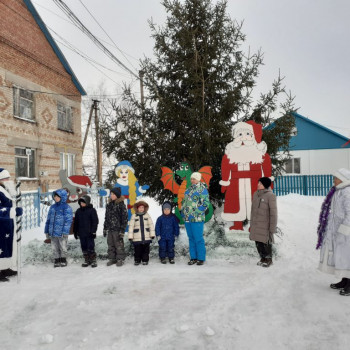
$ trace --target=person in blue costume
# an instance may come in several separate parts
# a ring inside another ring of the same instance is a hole
[[[126,197],[126,204],[128,211],[128,219],[130,222],[131,215],[135,213],[134,209],[134,205],[139,198],[149,189],[149,186],[147,185],[140,186],[135,176],[135,171],[132,166],[130,162],[125,160],[118,163],[115,168],[115,173],[118,179],[114,187],[119,187],[121,190],[121,196]],[[126,227],[126,232],[128,229]]]
[[[166,257],[168,257],[170,263],[173,264],[175,263],[174,256],[175,258],[175,250],[174,252],[175,244],[175,237],[179,237],[179,225],[177,217],[171,212],[172,206],[169,201],[165,201],[162,206],[162,215],[157,219],[155,228],[156,234],[159,244],[159,256],[161,263],[166,264]]]

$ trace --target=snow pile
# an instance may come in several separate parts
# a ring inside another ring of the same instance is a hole
[[[152,258],[148,266],[134,266],[130,256],[123,267],[107,266],[100,259],[98,268],[82,268],[79,263],[71,262],[67,267],[54,269],[51,263],[28,264],[23,267],[21,284],[17,284],[15,279],[0,285],[1,312],[0,325],[0,349],[5,350],[33,350],[43,349],[62,350],[89,349],[94,350],[139,349],[165,350],[176,349],[236,349],[243,350],[260,349],[264,350],[277,349],[345,349],[350,341],[348,328],[350,312],[350,298],[339,296],[338,292],[329,288],[329,284],[335,282],[334,277],[316,272],[319,252],[315,250],[318,215],[323,198],[289,195],[284,197],[278,197],[279,226],[284,233],[283,240],[276,238],[278,257],[268,270],[257,266],[258,256],[245,233],[236,238],[225,235],[232,245],[211,247],[217,243],[210,235],[206,237],[210,255],[204,266],[187,266],[187,257],[177,256],[175,265],[160,264],[158,258]],[[241,255],[243,242],[247,243],[245,250],[247,256]],[[42,234],[42,230],[32,234],[38,238]],[[159,208],[155,208],[155,219],[159,214]],[[236,246],[235,239],[242,243]],[[185,232],[181,239],[186,240]]]

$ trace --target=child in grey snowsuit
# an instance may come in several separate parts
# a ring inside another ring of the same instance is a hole
[[[124,203],[125,198],[121,194],[121,189],[118,187],[114,187],[110,192],[110,201],[107,205],[106,209],[103,234],[105,238],[107,235],[108,253],[108,259],[107,266],[110,266],[114,264],[118,266],[123,266],[125,258],[124,237],[128,221],[128,215],[126,207]]]

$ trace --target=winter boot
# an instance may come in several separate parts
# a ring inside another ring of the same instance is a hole
[[[173,258],[169,258],[169,263],[171,264],[175,264],[175,260]]]
[[[196,264],[199,265],[204,265],[204,261],[202,260],[198,260]]]
[[[10,277],[15,276],[17,275],[17,271],[15,271],[11,269],[5,269],[7,270],[2,270],[1,274],[5,277]]]
[[[89,256],[86,252],[86,254],[83,254],[84,260],[84,261],[81,266],[84,267],[88,267],[90,264]]]
[[[188,263],[188,265],[193,265],[197,263],[197,259],[191,259]]]
[[[258,261],[257,265],[260,266],[265,262],[265,258],[261,258],[259,262]]]
[[[107,263],[107,264],[105,265],[110,266],[116,263],[116,260],[114,259],[110,259]]]
[[[60,266],[62,267],[66,267],[67,265],[67,261],[65,257],[61,257],[60,260]]]
[[[345,278],[341,278],[343,279],[339,282],[334,284],[330,284],[330,288],[335,289],[342,289],[346,287],[347,281],[349,279]]]
[[[9,282],[9,278],[7,278],[3,272],[4,271],[0,271],[0,282]]]
[[[345,286],[341,291],[340,289],[340,295],[345,296],[350,296],[350,279],[347,279],[347,282]]]
[[[61,266],[60,262],[60,258],[58,258],[54,260],[54,265],[55,269],[56,267],[60,267]]]
[[[166,264],[167,263],[165,258],[164,258],[160,259],[160,260],[162,264]]]
[[[118,259],[116,263],[117,268],[118,267],[123,266],[124,262],[122,259]]]
[[[148,265],[148,261],[144,261],[143,260],[142,265]]]
[[[272,259],[273,258],[266,258],[265,261],[260,265],[263,267],[267,268],[271,266],[273,264]]]
[[[89,261],[91,265],[92,269],[93,268],[97,267],[97,259],[96,261],[97,256],[95,252],[94,253],[90,253],[89,256]]]
[[[136,266],[140,265],[140,261],[134,261],[134,265]]]

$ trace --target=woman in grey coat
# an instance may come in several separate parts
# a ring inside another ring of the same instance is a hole
[[[330,285],[332,289],[340,290],[340,295],[350,296],[350,170],[342,168],[334,172],[334,185],[331,189],[322,205],[321,211],[319,219],[317,249],[321,247],[319,270],[328,273],[333,274],[341,278],[341,281]]]
[[[251,211],[250,234],[249,238],[256,242],[256,246],[261,259],[257,264],[264,267],[268,267],[272,265],[272,244],[274,240],[273,236],[276,231],[277,223],[277,204],[276,197],[273,193],[270,187],[271,185],[271,179],[267,177],[263,177],[259,179],[257,190],[253,195]]]

